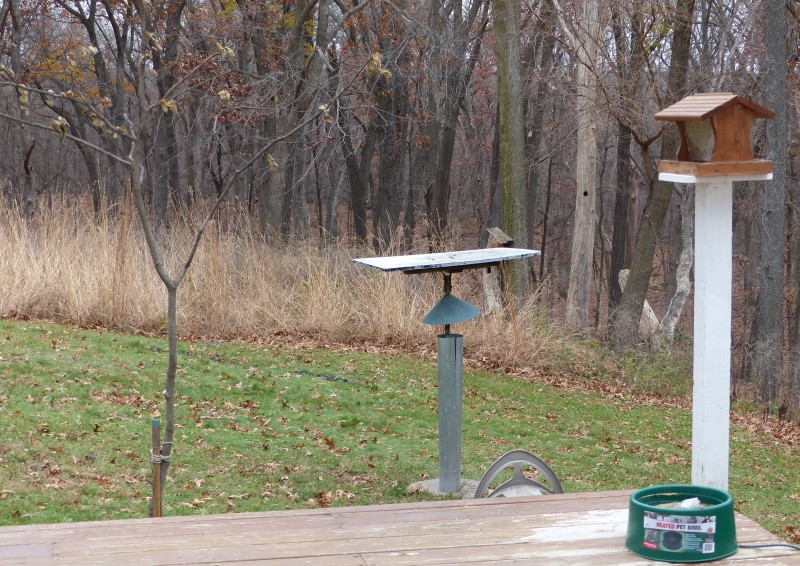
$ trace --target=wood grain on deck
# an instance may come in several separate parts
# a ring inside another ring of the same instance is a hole
[[[200,564],[238,565],[265,563],[280,565],[309,564],[336,565],[515,564],[647,565],[655,562],[638,557],[624,547],[629,492],[602,492],[539,497],[463,500],[309,510],[176,517],[5,527],[0,528],[0,566],[63,564],[141,565]],[[713,564],[743,564],[800,565],[800,552],[778,547],[763,549],[740,549],[734,556]],[[737,514],[737,537],[740,544],[778,542],[776,538],[747,518]]]

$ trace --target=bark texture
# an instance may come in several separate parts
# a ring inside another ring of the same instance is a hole
[[[520,0],[501,0],[494,3],[495,33],[496,38],[499,146],[499,180],[501,220],[501,228],[509,234],[519,247],[527,246],[526,207],[527,201],[524,164],[525,154],[523,107],[523,97],[519,35],[520,29]],[[509,290],[517,300],[526,298],[530,292],[530,271],[525,261],[510,262],[508,269]]]
[[[577,38],[580,44],[576,46],[578,54],[577,100],[576,107],[578,118],[577,136],[576,201],[569,284],[566,307],[566,324],[575,330],[584,331],[589,328],[589,308],[592,284],[592,268],[596,222],[596,194],[597,126],[594,114],[597,83],[595,72],[595,65],[597,57],[597,40],[599,28],[597,0],[590,0],[584,4],[582,28]]]
[[[784,262],[788,156],[787,151],[787,135],[786,48],[787,18],[786,5],[783,0],[767,0],[765,4],[766,17],[765,58],[766,67],[764,91],[766,105],[776,113],[775,118],[766,123],[766,158],[773,161],[773,179],[766,182],[761,207],[761,223],[760,284],[752,337],[752,377],[760,393],[762,402],[768,406],[775,405],[779,400],[779,385],[783,369],[784,311]]]

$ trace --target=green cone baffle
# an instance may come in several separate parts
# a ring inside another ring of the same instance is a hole
[[[450,294],[445,294],[422,320],[423,323],[431,325],[448,325],[466,321],[477,317],[480,313],[479,309],[471,304]]]

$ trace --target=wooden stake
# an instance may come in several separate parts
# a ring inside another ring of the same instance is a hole
[[[162,513],[160,480],[161,460],[160,423],[160,419],[152,419],[152,455],[151,459],[152,465],[152,517],[161,517]]]

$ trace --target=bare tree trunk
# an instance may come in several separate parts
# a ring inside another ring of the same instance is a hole
[[[527,202],[525,178],[525,149],[520,48],[519,39],[521,14],[520,9],[520,0],[499,0],[494,3],[494,15],[496,46],[499,129],[499,186],[501,198],[501,228],[509,234],[518,246],[524,247],[527,243]],[[531,283],[530,269],[524,261],[511,262],[508,271],[508,288],[513,297],[518,301],[526,299],[530,293]]]
[[[548,83],[547,78],[551,67],[556,38],[552,30],[546,27],[546,23],[555,19],[551,2],[547,1],[542,4],[539,20],[543,24],[538,26],[540,59],[539,64],[539,76],[536,82],[535,98],[529,102],[530,110],[529,114],[531,122],[529,128],[529,133],[526,137],[527,185],[527,198],[528,216],[527,220],[528,242],[533,242],[536,228],[536,224],[539,177],[539,167],[538,162],[543,133],[543,127]],[[536,53],[528,53],[523,58],[523,63],[527,70],[526,74],[533,74],[536,61]]]
[[[791,239],[790,254],[791,260],[788,275],[789,293],[794,299],[788,314],[789,326],[789,359],[787,364],[790,369],[790,405],[795,415],[800,414],[800,209],[800,188],[795,180],[790,189],[790,200],[792,204],[788,209],[790,216],[790,235]],[[795,161],[791,160],[791,178],[796,180],[796,172]]]
[[[617,349],[623,349],[634,345],[637,341],[636,324],[640,317],[649,285],[656,245],[671,198],[672,184],[651,180],[653,188],[645,208],[634,253],[629,279],[619,306],[612,314],[610,322],[608,339],[611,346]],[[666,104],[670,104],[682,98],[685,92],[692,30],[691,24],[694,11],[694,0],[678,0],[674,16],[672,47],[672,56],[667,81]],[[669,130],[663,135],[661,158],[673,159],[677,149],[677,140],[674,133]]]
[[[332,158],[327,165],[330,188],[326,205],[325,230],[328,238],[335,241],[339,235],[339,218],[338,209],[340,201],[340,188],[344,180],[344,172],[339,172],[335,166]]]
[[[786,49],[787,13],[785,0],[766,0],[765,6],[766,20],[764,93],[766,105],[775,112],[775,119],[766,123],[766,146],[767,158],[773,161],[773,179],[766,182],[761,209],[761,243],[760,284],[751,344],[753,349],[752,362],[752,373],[758,389],[758,398],[767,406],[773,406],[779,402],[781,376],[783,368],[784,323],[783,318],[785,233],[788,159],[787,148],[787,116]]]
[[[407,195],[408,155],[407,147],[409,127],[408,77],[404,68],[407,61],[406,50],[398,30],[394,30],[394,38],[385,40],[384,53],[396,55],[398,59],[389,66],[391,78],[381,77],[377,84],[380,165],[378,172],[378,182],[373,212],[373,246],[376,251],[385,250],[393,243],[395,231],[402,228],[401,222],[405,220],[403,206]]]
[[[596,193],[597,175],[596,171],[597,149],[595,105],[597,82],[595,72],[599,26],[597,0],[588,0],[584,4],[581,30],[576,47],[578,63],[576,114],[578,119],[577,136],[576,200],[569,283],[566,307],[566,320],[568,327],[585,332],[589,326],[589,308],[592,283],[592,266],[594,249]]]
[[[750,350],[748,344],[753,333],[752,329],[756,304],[758,296],[758,258],[761,234],[755,212],[758,207],[757,203],[760,199],[754,194],[758,189],[753,182],[749,182],[744,196],[739,202],[734,202],[734,207],[738,204],[750,210],[750,214],[734,223],[741,235],[742,249],[746,257],[754,259],[745,263],[741,279],[742,299],[740,323],[740,333],[733,333],[732,354],[733,379],[735,385],[742,384],[752,385],[750,370],[752,363]],[[734,197],[738,196],[734,190]]]
[[[788,294],[792,301],[787,304],[789,308],[788,317],[788,342],[790,346],[800,348],[800,187],[795,180],[788,186],[789,205],[787,209],[787,219],[789,239],[789,259],[787,269],[787,276]],[[790,160],[790,179],[797,179],[796,158]]]
[[[369,190],[369,181],[371,160],[375,152],[378,132],[373,123],[374,117],[370,122],[365,133],[365,138],[360,150],[360,154],[357,158],[352,141],[344,110],[340,108],[338,118],[341,134],[341,140],[350,189],[350,204],[353,216],[353,225],[356,239],[359,244],[366,243],[368,234],[367,225],[367,206]]]
[[[479,0],[471,3],[465,14],[462,0],[457,0],[452,7],[453,30],[451,44],[445,47],[454,55],[446,58],[447,64],[442,68],[441,52],[444,47],[440,35],[444,35],[444,20],[439,12],[440,2],[432,2],[428,19],[433,33],[432,41],[431,66],[428,78],[428,118],[425,129],[430,141],[420,152],[420,160],[429,162],[427,166],[417,164],[417,169],[428,176],[422,183],[425,190],[426,209],[431,230],[430,239],[434,242],[441,242],[447,228],[451,192],[450,180],[458,121],[471,77],[481,49],[482,39],[488,24],[488,3]],[[476,21],[480,22],[477,30],[472,29]],[[441,81],[445,90],[443,94]],[[443,80],[439,78],[444,73]]]
[[[661,276],[663,293],[662,302],[665,310],[677,291],[677,272],[683,245],[681,238],[676,236],[681,234],[682,216],[679,209],[681,205],[673,198],[665,218],[665,225],[662,231],[666,236],[667,240],[664,246],[665,251],[661,259],[661,264],[658,270]],[[673,194],[679,191],[675,186]]]
[[[184,205],[187,211],[191,211],[193,207],[194,201],[200,188],[200,185],[196,170],[197,166],[196,152],[198,151],[198,136],[199,128],[198,124],[194,121],[193,116],[188,116],[184,123],[184,128],[187,137],[186,144],[187,157],[186,166],[186,199]]]
[[[309,237],[310,225],[310,216],[308,206],[309,173],[308,166],[308,153],[305,132],[298,132],[298,143],[293,151],[291,192],[287,203],[291,211],[285,216],[294,221],[294,234],[296,239],[301,241]],[[288,235],[291,233],[291,226],[288,222],[285,226],[284,239],[288,239]]]
[[[26,219],[31,220],[36,203],[36,190],[32,173],[33,165],[31,159],[36,143],[30,136],[27,128],[23,127],[19,129],[20,137],[20,149],[22,153],[22,159],[18,164],[19,170],[14,174],[17,180],[20,203],[22,204]],[[25,23],[24,15],[20,13],[18,4],[15,0],[11,0],[1,6],[4,19],[10,17],[11,23],[11,51],[10,55],[12,71],[16,80],[22,80],[26,73],[21,58],[23,46],[22,35]],[[21,85],[16,88],[17,97],[16,106],[20,118],[26,117],[29,113],[29,96],[26,89]]]
[[[492,144],[491,157],[489,176],[489,193],[488,197],[489,205],[489,210],[488,227],[493,226],[499,226],[501,222],[501,192],[499,186],[500,164],[499,150],[500,144],[499,110],[496,109],[494,119],[494,131]],[[484,246],[488,243],[488,232],[483,231],[482,236],[481,245]]]
[[[305,117],[319,86],[321,61],[313,52],[306,53],[307,42],[306,29],[313,20],[317,0],[302,0],[293,4],[292,13],[294,18],[287,34],[287,46],[286,75],[276,101],[278,106],[275,110],[276,135],[281,139],[273,146],[272,159],[276,169],[270,176],[267,188],[267,206],[263,216],[262,231],[271,241],[285,241],[290,232],[292,200],[297,176],[295,172],[295,152],[303,140],[303,129],[299,127]],[[327,9],[319,17],[327,17]]]
[[[643,306],[641,316],[638,322],[638,337],[648,343],[657,341],[663,330],[661,324],[647,300],[645,300]],[[624,292],[629,276],[629,270],[624,269],[619,272],[618,283]]]
[[[162,443],[162,461],[160,483],[162,487],[166,484],[170,461],[173,449],[175,422],[175,385],[177,370],[177,285],[166,285],[168,301],[167,315],[168,329],[168,358],[164,393],[165,405],[165,418],[164,439]]]
[[[33,178],[31,159],[36,143],[34,139],[26,152],[24,160],[22,165],[23,171],[22,193],[24,201],[24,217],[29,224],[33,219],[37,203],[37,193]]]
[[[406,158],[409,165],[409,177],[406,184],[406,194],[403,215],[404,235],[403,233],[402,247],[403,251],[407,252],[412,249],[416,228],[417,216],[417,212],[419,208],[419,184],[414,182],[413,175],[414,158],[413,141],[415,137],[413,121],[410,123],[409,140],[407,146],[407,154]]]
[[[171,121],[171,117],[167,115],[158,120],[159,124],[155,132],[152,155],[154,176],[153,181],[153,213],[158,225],[166,225],[168,220],[168,204],[170,196],[170,191],[169,176],[167,170],[168,157],[165,148],[169,144],[168,140],[169,136],[165,131],[166,126],[162,120]]]
[[[632,141],[632,135],[630,129],[622,123],[617,123],[617,137],[615,179],[615,199],[612,236],[612,246],[610,254],[609,271],[609,291],[608,304],[609,312],[613,311],[618,305],[622,295],[622,291],[618,282],[619,272],[623,269],[626,255],[626,244],[628,236],[628,217],[631,187],[630,182],[630,148]]]
[[[634,191],[630,174],[632,133],[629,126],[620,120],[617,124],[616,164],[615,169],[615,198],[612,237],[612,248],[610,254],[608,285],[608,309],[610,313],[616,309],[622,297],[622,290],[619,284],[619,272],[625,267],[628,254],[629,224],[629,205]],[[615,44],[618,54],[618,71],[620,95],[620,106],[625,107],[633,103],[638,95],[639,78],[644,62],[644,51],[640,37],[642,22],[638,12],[632,12],[630,24],[631,32],[627,33],[620,9],[614,6],[612,14]],[[624,57],[628,51],[630,60],[626,61]]]
[[[666,312],[661,322],[663,332],[660,340],[666,345],[672,345],[675,329],[691,289],[690,273],[694,255],[693,250],[693,209],[694,193],[693,188],[684,187],[679,193],[680,201],[681,231],[679,256],[675,279],[675,293],[668,304]]]
[[[180,172],[178,160],[178,144],[176,132],[177,112],[165,111],[158,115],[153,147],[155,162],[154,210],[156,222],[160,225],[168,225],[168,206],[171,198],[176,201],[179,196],[177,192],[180,185]],[[170,0],[164,10],[165,20],[165,33],[163,49],[153,49],[153,68],[158,73],[156,81],[160,99],[167,101],[176,94],[171,91],[176,82],[174,66],[178,58],[178,49],[182,14],[186,4],[185,0]],[[145,32],[155,33],[156,22],[152,22],[152,28]]]
[[[549,233],[552,189],[552,158],[549,158],[547,165],[547,174],[545,198],[545,202],[542,221],[543,227],[542,234],[541,253],[539,265],[538,278],[540,282],[545,278],[545,262],[547,255],[548,231]]]

